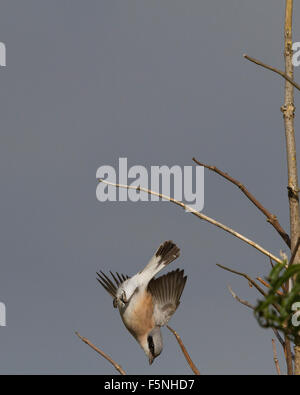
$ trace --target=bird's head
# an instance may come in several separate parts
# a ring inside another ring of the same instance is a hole
[[[163,347],[162,337],[161,332],[159,327],[156,327],[150,331],[144,339],[144,340],[141,345],[147,357],[148,357],[149,363],[151,365],[156,357],[160,355],[162,351]]]

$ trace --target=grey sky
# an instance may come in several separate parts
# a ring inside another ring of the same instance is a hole
[[[161,241],[173,239],[182,250],[182,257],[169,268],[184,268],[189,278],[179,309],[169,323],[180,333],[194,361],[205,374],[274,373],[270,332],[259,328],[251,312],[233,300],[226,287],[229,283],[239,295],[255,302],[257,295],[243,280],[217,269],[216,262],[257,275],[266,275],[269,270],[268,260],[253,249],[227,234],[167,203],[99,203],[96,199],[96,169],[102,165],[116,166],[119,157],[128,157],[128,165],[191,165],[193,156],[223,169],[244,182],[270,210],[276,214],[284,227],[288,229],[288,206],[283,124],[280,108],[283,102],[284,80],[245,61],[241,55],[245,52],[275,66],[283,67],[283,2],[279,0],[229,0],[225,1],[157,0],[64,0],[0,0],[0,40],[7,45],[7,67],[0,69],[0,108],[1,130],[0,159],[1,194],[1,257],[0,300],[7,305],[7,328],[0,328],[0,372],[6,373],[114,374],[113,368],[73,335],[76,329],[115,358],[129,374],[190,374],[189,369],[172,335],[164,329],[164,351],[150,368],[142,351],[123,326],[111,299],[97,283],[95,272],[113,270],[132,275],[142,268]],[[278,255],[284,244],[262,215],[232,186],[215,175],[205,172],[205,206],[203,212],[231,226]],[[296,1],[294,41],[300,41],[300,6]],[[295,72],[295,79],[300,80],[299,67]]]

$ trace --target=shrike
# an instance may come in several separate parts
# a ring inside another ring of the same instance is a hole
[[[143,349],[151,364],[156,357],[162,352],[163,346],[162,337],[160,327],[166,325],[180,304],[180,300],[187,278],[182,270],[178,269],[157,278],[153,277],[163,269],[163,268],[180,256],[180,249],[171,241],[165,241],[158,249],[145,268],[131,278],[122,274],[114,274],[110,271],[113,281],[101,271],[97,280],[113,298],[113,306],[119,310],[122,319],[125,326],[134,337]]]

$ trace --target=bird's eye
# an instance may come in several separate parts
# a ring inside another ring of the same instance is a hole
[[[117,308],[117,298],[114,298],[113,301],[113,307],[116,308]]]
[[[154,345],[153,338],[152,336],[148,336],[147,340],[148,342],[149,349],[151,353],[154,357],[155,354],[154,353],[155,349],[154,351]]]

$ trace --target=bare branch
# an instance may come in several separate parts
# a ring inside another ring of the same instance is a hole
[[[83,342],[89,346],[95,351],[103,357],[114,366],[115,369],[122,375],[126,375],[126,373],[119,364],[118,364],[109,356],[101,350],[91,343],[88,339],[83,337],[77,332],[74,333],[83,341]]]
[[[268,283],[260,277],[255,278],[266,287],[270,289],[271,287],[269,283]],[[282,292],[278,290],[277,293],[278,295],[283,296],[283,292]]]
[[[199,371],[193,362],[188,353],[180,337],[174,329],[167,325],[167,328],[172,332],[176,339],[184,355],[186,360],[191,368],[195,375],[200,375],[200,373]]]
[[[163,199],[171,202],[183,208],[187,211],[201,219],[214,225],[220,228],[238,238],[246,243],[250,245],[265,255],[272,259],[278,263],[283,262],[279,258],[269,252],[258,244],[247,238],[241,234],[237,232],[231,228],[197,211],[191,207],[185,204],[170,197],[143,187],[139,186],[126,185],[113,183],[102,179],[98,179],[99,182],[103,182],[105,184],[120,188],[131,189],[139,191],[142,191],[151,195],[157,196]]]
[[[249,303],[249,302],[238,297],[229,285],[228,288],[230,292],[234,299],[235,299],[240,303],[246,306],[247,307],[251,308],[253,311],[255,308],[255,307]]]
[[[300,236],[297,241],[296,245],[292,253],[291,259],[290,260],[288,266],[291,266],[293,263],[298,251],[300,244]]]
[[[264,296],[266,296],[266,294],[262,288],[248,275],[245,273],[239,272],[224,266],[217,264],[218,267],[222,268],[222,269],[238,275],[243,277],[247,279],[249,283],[250,283]]]
[[[285,343],[281,336],[280,335],[277,329],[273,328],[272,329],[277,339],[280,343],[283,348],[284,350],[285,348]]]
[[[276,230],[289,247],[291,246],[291,242],[289,236],[281,226],[277,219],[277,217],[268,211],[249,191],[243,184],[226,173],[214,166],[210,166],[199,161],[194,158],[193,157],[193,161],[200,166],[202,166],[218,174],[233,184],[237,186],[252,203],[267,217],[267,220]]]
[[[291,350],[291,346],[290,341],[287,336],[285,336],[285,340],[281,337],[277,329],[273,328],[272,329],[277,339],[283,348],[285,356],[285,357],[289,354],[292,361],[295,359],[295,356]]]
[[[281,375],[281,373],[278,359],[277,354],[276,344],[274,339],[272,339],[273,353],[274,361],[277,373],[279,374],[277,375]]]
[[[260,66],[276,73],[283,77],[286,80],[296,88],[299,90],[300,90],[300,85],[299,85],[291,78],[286,74],[280,70],[266,64],[256,59],[245,54],[244,53],[244,58]]]
[[[287,362],[289,366],[289,370],[291,368],[290,364],[291,364],[294,358],[294,356],[291,350],[290,340],[289,340],[287,336],[285,336],[285,341],[283,340],[276,329],[272,328],[273,331],[275,335],[281,344],[284,350]],[[266,296],[266,294],[262,288],[253,280],[246,273],[242,273],[226,267],[219,264],[216,265],[225,270],[243,277],[247,279],[263,296]],[[250,304],[250,303],[241,299],[237,297],[233,291],[229,289],[231,293],[236,300],[250,308],[256,309]],[[279,310],[278,306],[274,304],[274,307],[278,310]]]
[[[293,21],[293,0],[285,0],[285,14],[284,37],[284,47],[285,73],[290,80],[286,79],[285,86],[285,93],[284,104],[281,109],[283,114],[286,144],[288,179],[288,194],[289,202],[290,224],[291,250],[294,251],[300,235],[299,201],[298,194],[299,190],[298,183],[298,174],[295,129],[295,125],[294,120],[295,116],[294,93],[294,87],[299,88],[298,86],[292,83],[294,76],[293,53],[292,23]],[[286,338],[286,358],[288,375],[293,375],[294,369],[292,358],[290,341]],[[300,375],[300,357],[295,353],[295,374]],[[300,252],[299,248],[294,259],[298,264],[300,261]],[[288,285],[288,291],[292,286],[292,279]]]
[[[228,286],[228,288],[232,296],[240,303],[253,310],[255,310],[255,307],[247,301],[242,299],[237,296],[230,286]],[[284,341],[280,335],[277,329],[273,328],[271,328],[273,331],[276,337],[282,346],[285,351],[286,349],[286,345]],[[294,358],[294,356],[292,353],[292,358]]]

